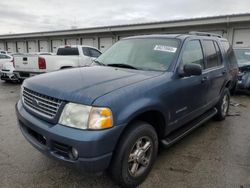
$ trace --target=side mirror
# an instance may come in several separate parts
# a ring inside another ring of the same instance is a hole
[[[189,64],[185,64],[183,67],[183,70],[180,71],[180,76],[184,77],[187,76],[194,76],[192,75],[196,76],[195,75],[197,76],[202,74],[202,69],[201,65],[196,64],[192,63],[187,63]]]

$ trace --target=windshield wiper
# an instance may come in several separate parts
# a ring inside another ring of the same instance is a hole
[[[115,67],[128,68],[137,70],[139,69],[135,67],[127,64],[107,64],[107,66]]]
[[[97,60],[92,60],[99,65],[105,66],[107,65]]]

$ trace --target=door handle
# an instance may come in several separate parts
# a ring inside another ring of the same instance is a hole
[[[202,77],[201,83],[202,82],[203,83],[207,81],[209,79],[207,78],[209,77],[206,76]]]
[[[226,70],[223,70],[222,73],[224,76],[226,74]]]

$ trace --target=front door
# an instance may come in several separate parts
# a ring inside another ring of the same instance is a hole
[[[176,129],[194,118],[204,113],[204,109],[206,105],[206,96],[208,88],[207,73],[203,71],[202,75],[197,76],[183,77],[177,77],[173,82],[175,88],[175,92],[173,94],[173,101],[171,105],[171,116],[172,126],[171,130]],[[204,69],[204,57],[202,48],[200,40],[191,40],[185,42],[184,47],[181,53],[181,57],[179,67],[177,71],[181,69],[185,64],[189,63],[200,64]]]

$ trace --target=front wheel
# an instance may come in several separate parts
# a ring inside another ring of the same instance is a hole
[[[216,116],[215,114],[215,119],[218,120],[224,120],[228,113],[230,104],[230,93],[228,89],[226,88],[222,94],[222,95],[219,101],[216,106],[217,112]]]
[[[155,129],[150,125],[144,122],[137,122],[130,126],[130,127],[124,134],[121,139],[119,143],[110,167],[110,170],[113,180],[123,187],[135,187],[142,183],[146,178],[150,171],[156,158],[158,149],[158,138]]]

